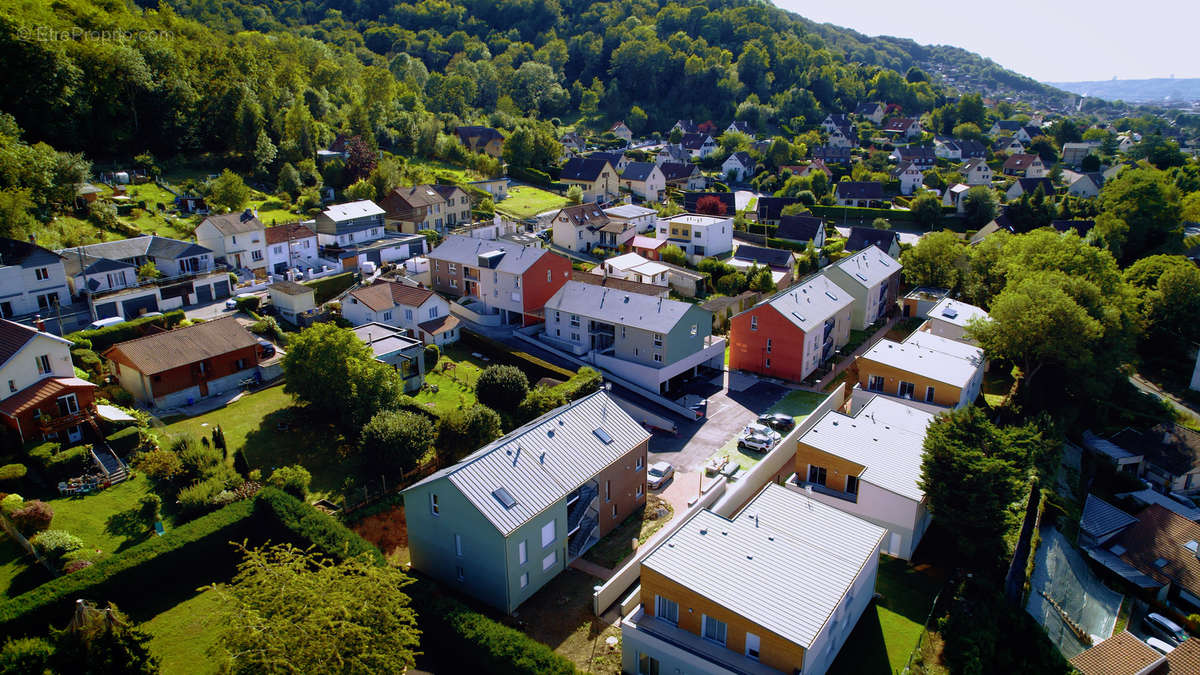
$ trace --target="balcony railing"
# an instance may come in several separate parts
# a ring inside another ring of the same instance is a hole
[[[92,411],[85,408],[76,412],[65,415],[49,415],[45,414],[41,415],[37,418],[37,423],[40,430],[44,432],[55,431],[70,427],[84,422],[91,417]]]
[[[814,492],[845,501],[853,503],[857,503],[857,494],[847,492],[838,490],[816,483],[801,480],[797,478],[791,483],[803,489],[810,488]]]
[[[228,272],[228,266],[217,263],[200,270],[193,271],[174,276],[143,280],[127,284],[121,287],[112,289],[92,292],[85,289],[83,293],[92,293],[93,298],[123,291],[133,288],[168,285],[216,273]]]

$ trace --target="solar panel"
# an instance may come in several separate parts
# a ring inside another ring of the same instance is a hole
[[[607,431],[602,428],[596,428],[593,432],[594,435],[605,444],[610,444],[614,441]]]
[[[956,318],[958,314],[957,310],[951,307],[945,307],[942,312],[943,316],[947,318],[952,319]]]
[[[505,509],[510,509],[518,504],[512,496],[503,486],[493,491],[492,494]]]

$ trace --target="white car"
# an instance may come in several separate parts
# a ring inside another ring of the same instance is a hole
[[[673,476],[674,470],[673,466],[667,462],[657,462],[649,467],[647,471],[647,484],[652,489],[657,489],[661,487]]]
[[[1174,650],[1175,646],[1155,637],[1150,637],[1146,639],[1146,644],[1162,654],[1167,654]]]
[[[781,440],[781,435],[763,424],[753,423],[746,426],[739,437],[738,442],[739,449],[747,449],[762,452],[770,451]]]

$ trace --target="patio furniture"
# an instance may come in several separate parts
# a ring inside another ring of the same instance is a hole
[[[165,528],[163,522],[160,520],[155,522],[154,529],[157,536],[162,536],[165,532]]]

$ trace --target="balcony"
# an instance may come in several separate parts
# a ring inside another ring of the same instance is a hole
[[[53,415],[42,414],[37,419],[38,429],[44,433],[58,431],[78,425],[83,423],[90,419],[93,413],[91,410],[84,408],[76,412],[65,415]]]
[[[653,650],[661,650],[668,653],[677,649],[714,665],[711,671],[735,673],[741,675],[780,675],[780,671],[731,650],[648,614],[639,606],[622,620],[622,634],[625,641],[625,649],[634,649],[646,645],[645,651],[653,655]],[[802,664],[797,664],[797,671]]]
[[[852,503],[857,503],[857,494],[847,492],[834,489],[820,484],[802,480],[798,476],[794,475],[787,481],[786,486],[795,490],[806,491],[810,488],[812,492]]]

